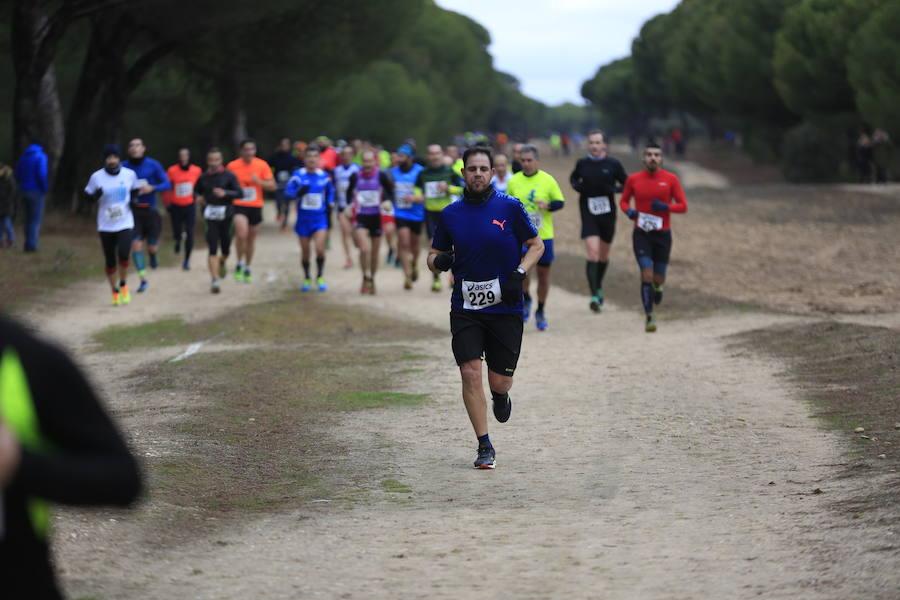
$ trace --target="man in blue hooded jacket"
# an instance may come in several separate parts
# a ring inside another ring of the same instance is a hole
[[[40,144],[34,143],[28,147],[20,158],[15,168],[15,177],[22,195],[25,212],[25,236],[24,251],[29,252],[37,252],[39,232],[44,210],[44,203],[48,188],[48,163],[47,156]]]

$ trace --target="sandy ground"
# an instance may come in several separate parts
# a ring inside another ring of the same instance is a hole
[[[588,312],[585,298],[554,288],[548,308],[550,331],[539,333],[529,324],[514,388],[512,421],[492,428],[499,461],[496,471],[473,471],[474,440],[461,403],[448,339],[422,344],[431,359],[429,376],[398,382],[404,391],[430,392],[435,402],[417,408],[356,411],[341,418],[331,434],[349,442],[348,461],[370,461],[413,489],[401,498],[375,494],[363,503],[310,502],[282,513],[207,525],[194,541],[170,546],[155,528],[166,510],[192,513],[150,502],[129,515],[59,511],[55,543],[64,583],[72,597],[121,598],[478,598],[505,595],[515,598],[896,598],[900,583],[897,531],[851,520],[832,506],[852,493],[853,480],[835,478],[842,459],[835,435],[817,428],[795,391],[777,376],[783,365],[727,350],[728,334],[803,317],[754,313],[670,322],[662,309],[658,334],[646,335],[636,306],[610,306],[601,316]],[[105,308],[107,290],[98,279],[71,286],[44,314],[30,316],[39,329],[72,349],[104,392],[139,453],[149,460],[166,454],[173,440],[160,438],[154,423],[179,418],[181,397],[133,397],[124,376],[137,367],[151,368],[185,349],[144,351],[120,355],[82,354],[91,332],[113,323],[134,323],[171,315],[232,318],[240,305],[269,298],[299,281],[295,237],[277,234],[270,222],[263,232],[252,286],[227,282],[222,295],[210,297],[199,251],[194,272],[167,269],[153,274],[151,291],[124,309]],[[446,327],[447,297],[426,291],[424,281],[411,293],[403,291],[397,270],[382,271],[378,297],[359,297],[357,271],[342,271],[335,251],[329,265],[330,299],[351,309],[365,304],[387,314]]]

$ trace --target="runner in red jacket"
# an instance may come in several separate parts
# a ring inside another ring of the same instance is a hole
[[[633,249],[640,269],[641,279],[641,297],[646,317],[645,332],[656,332],[656,324],[653,315],[653,306],[661,302],[672,243],[672,236],[670,226],[671,213],[687,213],[687,201],[677,176],[661,168],[663,162],[662,151],[657,144],[648,144],[643,153],[644,170],[631,175],[627,178],[620,201],[620,207],[635,224],[633,232]],[[630,205],[633,197],[635,208]]]

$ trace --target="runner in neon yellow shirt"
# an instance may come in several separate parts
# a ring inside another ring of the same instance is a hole
[[[547,330],[548,323],[544,313],[544,309],[550,286],[550,266],[554,257],[553,237],[554,233],[552,213],[564,207],[564,197],[558,184],[552,176],[539,169],[539,152],[534,145],[524,145],[521,151],[522,170],[510,179],[506,193],[519,199],[522,203],[545,245],[545,251],[538,264],[538,284],[537,289],[538,307],[535,313],[535,322],[538,330]],[[529,276],[523,283],[525,301],[523,311],[523,320],[527,322],[532,304],[529,288]]]

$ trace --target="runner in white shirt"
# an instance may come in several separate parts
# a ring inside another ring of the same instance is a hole
[[[351,254],[350,244],[353,228],[354,213],[347,193],[351,176],[360,171],[360,166],[353,162],[355,155],[355,149],[350,145],[346,145],[341,150],[341,163],[334,169],[333,174],[336,191],[336,201],[337,211],[345,257],[345,268],[353,268],[353,262]]]
[[[105,167],[92,174],[85,188],[86,193],[98,201],[97,225],[105,258],[105,270],[112,292],[114,306],[130,303],[130,294],[127,284],[130,248],[132,240],[134,221],[131,205],[134,192],[139,189],[137,177],[134,171],[121,166],[121,151],[118,146],[110,145],[103,150]],[[116,282],[116,265],[118,259],[119,278]]]
[[[499,153],[494,156],[494,163],[495,173],[492,179],[491,183],[496,191],[506,194],[509,181],[512,176],[508,169],[508,158],[504,153]]]

